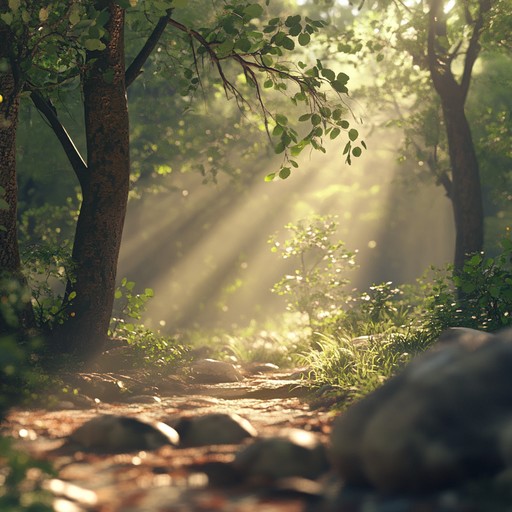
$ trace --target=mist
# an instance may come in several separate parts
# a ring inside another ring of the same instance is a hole
[[[130,204],[123,241],[118,275],[154,290],[155,297],[148,305],[145,320],[147,324],[164,332],[190,327],[231,327],[247,325],[251,320],[274,320],[285,311],[285,302],[271,291],[272,286],[287,272],[286,262],[270,251],[268,238],[276,232],[286,238],[285,224],[307,218],[310,214],[337,215],[339,224],[338,239],[344,242],[347,250],[358,252],[356,260],[358,267],[350,276],[352,288],[364,289],[372,284],[390,281],[396,284],[414,282],[430,265],[443,266],[453,260],[454,230],[450,203],[440,188],[431,183],[411,184],[407,179],[408,166],[397,163],[396,149],[400,143],[398,134],[382,127],[367,138],[368,151],[350,166],[344,163],[340,144],[332,144],[325,155],[315,153],[303,155],[298,169],[286,180],[265,182],[263,177],[279,165],[274,158],[261,159],[259,165],[247,170],[249,178],[244,186],[228,177],[220,175],[217,184],[203,184],[200,175],[172,173],[167,179],[175,192],[164,194],[148,194]]]

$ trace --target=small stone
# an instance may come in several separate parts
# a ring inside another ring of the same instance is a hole
[[[272,480],[293,477],[301,477],[311,479],[315,479],[328,470],[329,466],[325,448],[318,438],[310,432],[292,429],[285,436],[262,439],[257,440],[238,453],[234,461],[234,466],[250,477]]]
[[[174,427],[180,436],[180,446],[189,447],[226,444],[237,444],[241,442],[245,439],[258,436],[256,430],[249,421],[235,414],[214,413],[198,416],[181,418]]]
[[[272,363],[252,363],[246,367],[247,371],[254,374],[261,373],[259,374],[266,373],[275,372],[279,370],[280,368],[276,365]]]
[[[165,445],[177,445],[179,441],[179,435],[174,429],[162,422],[150,423],[132,417],[109,415],[102,415],[89,420],[68,436],[70,441],[78,444],[85,450],[102,453],[120,453],[144,450],[153,450]]]
[[[210,383],[237,382],[243,380],[243,376],[233,364],[212,359],[204,359],[196,361],[192,366],[191,371],[193,376],[198,383]]]
[[[125,402],[130,403],[134,403],[155,404],[161,404],[162,402],[161,398],[157,396],[153,395],[137,395],[129,397],[125,400]]]

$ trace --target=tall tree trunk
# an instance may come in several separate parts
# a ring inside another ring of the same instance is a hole
[[[57,348],[74,354],[84,361],[91,359],[101,351],[106,340],[113,306],[118,258],[128,198],[130,165],[129,158],[129,125],[126,94],[123,32],[124,28],[124,10],[112,1],[97,1],[96,8],[110,11],[110,19],[106,27],[108,35],[105,51],[89,52],[87,58],[87,70],[83,83],[87,152],[87,171],[81,180],[83,198],[76,230],[72,256],[75,267],[74,280],[67,285],[67,318],[56,334]]]
[[[454,265],[456,271],[462,270],[467,254],[478,252],[483,249],[484,229],[483,202],[478,162],[469,124],[464,111],[464,102],[459,94],[441,89],[437,91],[440,95],[447,135],[452,173],[452,193],[451,197],[454,215],[456,234]]]
[[[476,155],[470,127],[464,111],[465,102],[468,94],[473,68],[480,51],[479,38],[484,25],[484,17],[491,7],[490,0],[479,0],[477,13],[471,22],[471,29],[463,59],[460,83],[456,80],[451,67],[458,54],[459,47],[454,50],[446,48],[446,43],[440,35],[446,34],[447,24],[444,8],[444,0],[430,0],[427,49],[429,69],[434,87],[441,101],[447,136],[452,174],[451,197],[454,214],[456,233],[456,242],[454,264],[456,273],[462,269],[467,254],[483,250],[484,226],[483,203],[478,161]]]
[[[23,286],[27,285],[22,275],[17,230],[17,192],[16,169],[16,132],[18,120],[19,104],[19,94],[21,90],[21,86],[17,80],[15,70],[9,65],[0,71],[0,93],[2,97],[0,104],[0,182],[1,192],[0,196],[5,202],[0,205],[0,271],[3,277],[16,279]],[[18,304],[18,328],[26,329],[33,327],[34,319],[30,304]],[[10,38],[9,31],[5,28],[0,30],[0,60],[10,64],[11,60],[8,50]],[[5,319],[0,314],[0,333],[5,332],[16,326],[7,326]]]

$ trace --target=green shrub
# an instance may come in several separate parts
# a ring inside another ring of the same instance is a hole
[[[503,239],[501,245],[501,252],[494,258],[486,257],[484,253],[477,253],[468,258],[461,272],[455,273],[451,267],[444,273],[438,273],[435,279],[431,297],[427,298],[425,316],[425,326],[434,336],[448,327],[456,326],[473,328],[493,332],[505,327],[512,325],[512,239]]]
[[[186,349],[178,340],[168,336],[164,336],[141,323],[142,315],[148,302],[154,295],[153,290],[146,287],[142,293],[135,292],[135,283],[124,277],[115,293],[115,305],[114,315],[112,319],[109,333],[113,338],[122,339],[131,347],[133,356],[131,360],[132,366],[143,367],[174,367],[185,357]]]
[[[308,219],[300,221],[296,224],[289,223],[284,227],[291,233],[288,239],[279,242],[275,234],[269,241],[272,245],[272,252],[278,253],[284,260],[290,260],[293,269],[273,286],[273,292],[286,297],[289,311],[301,313],[306,316],[314,342],[316,333],[321,332],[340,315],[340,307],[347,299],[346,286],[349,282],[346,274],[355,267],[355,254],[346,250],[343,242],[334,240],[338,224],[335,216],[323,216],[315,215]]]

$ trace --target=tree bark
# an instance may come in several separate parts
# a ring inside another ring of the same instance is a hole
[[[98,1],[96,8],[110,11],[110,19],[106,26],[107,32],[106,49],[102,51],[88,52],[83,87],[87,150],[87,170],[82,183],[83,200],[76,229],[72,256],[75,267],[74,279],[68,283],[65,300],[67,318],[62,326],[56,332],[56,344],[54,348],[72,353],[84,362],[93,359],[103,348],[106,340],[113,307],[116,282],[116,272],[128,197],[130,168],[129,153],[129,125],[126,94],[124,48],[124,10],[112,1]]]
[[[443,22],[443,0],[430,0],[427,52],[430,73],[434,87],[441,100],[444,121],[447,135],[452,175],[451,199],[454,213],[456,236],[454,267],[456,272],[461,270],[468,254],[483,250],[484,228],[483,204],[479,168],[470,127],[465,114],[465,103],[469,89],[472,71],[480,50],[479,38],[483,25],[483,16],[490,8],[490,3],[486,0],[480,0],[478,15],[472,26],[472,31],[464,57],[462,78],[459,84],[456,80],[451,67],[454,60],[458,55],[456,50],[451,53],[439,42],[437,37],[439,24]]]
[[[2,28],[0,32],[0,60],[9,64],[6,68],[0,72],[0,93],[2,97],[0,104],[0,185],[2,189],[0,197],[6,202],[5,208],[0,207],[0,271],[3,277],[14,279],[19,282],[22,286],[26,286],[26,281],[22,274],[17,229],[17,192],[16,165],[16,134],[18,119],[21,85],[12,64],[12,60],[9,51],[11,37],[7,28]],[[4,317],[0,314],[0,334],[15,329],[25,330],[34,327],[34,319],[31,304],[17,304],[18,326],[8,325]],[[0,301],[2,292],[0,289]]]
[[[448,141],[450,159],[452,171],[452,194],[451,199],[453,208],[456,234],[454,265],[456,272],[461,270],[468,254],[482,251],[484,238],[484,220],[482,194],[478,162],[471,133],[470,127],[465,114],[463,101],[457,94],[441,88],[438,92],[441,98],[442,106]]]

